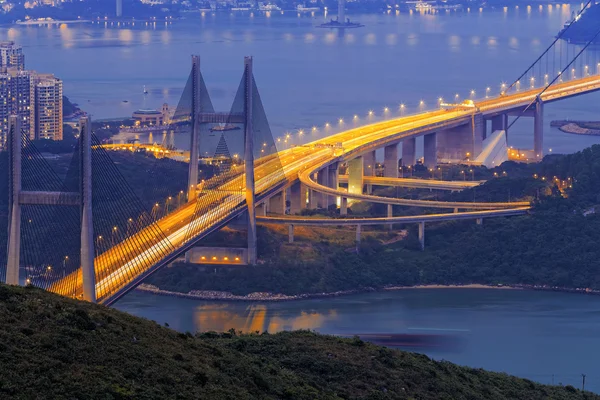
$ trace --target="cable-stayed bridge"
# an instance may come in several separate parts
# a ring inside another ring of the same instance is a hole
[[[183,195],[188,201],[171,210],[167,204],[165,214],[158,219],[145,200],[137,195],[93,133],[89,119],[83,118],[81,135],[71,163],[57,174],[22,131],[18,117],[10,118],[9,156],[6,160],[9,228],[6,254],[2,255],[0,278],[9,284],[32,284],[63,295],[108,304],[113,303],[151,274],[193,248],[199,241],[237,219],[243,218],[248,228],[247,264],[256,264],[256,217],[272,223],[297,224],[331,224],[330,221],[295,218],[263,219],[268,207],[272,213],[284,214],[288,200],[292,215],[307,207],[328,207],[340,200],[340,215],[346,215],[349,199],[378,203],[454,209],[454,213],[394,218],[388,210],[388,218],[344,221],[340,224],[357,225],[357,240],[361,224],[419,223],[419,235],[423,245],[425,222],[470,218],[477,219],[526,213],[527,202],[484,203],[470,202],[440,202],[382,197],[370,194],[376,150],[384,149],[384,179],[398,179],[398,144],[402,143],[401,163],[411,166],[416,164],[416,139],[423,137],[423,164],[434,168],[440,159],[461,162],[480,153],[490,125],[492,131],[510,132],[510,116],[534,118],[532,158],[543,158],[543,104],[600,90],[600,75],[581,62],[586,47],[565,63],[551,80],[543,66],[551,55],[548,49],[525,73],[531,83],[527,89],[521,89],[520,79],[496,97],[446,106],[441,109],[387,120],[347,130],[314,142],[279,151],[270,129],[252,72],[252,58],[245,58],[243,77],[229,112],[215,112],[201,74],[199,57],[193,57],[191,74],[173,119],[190,123],[191,133],[188,179]],[[197,159],[204,153],[212,154],[214,174],[200,180]],[[348,190],[339,189],[339,167],[346,164]],[[581,64],[569,79],[564,78],[579,60]]]

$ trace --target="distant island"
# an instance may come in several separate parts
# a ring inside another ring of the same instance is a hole
[[[558,34],[562,39],[570,43],[577,44],[585,44],[593,39],[593,43],[600,43],[600,34],[598,37],[594,38],[598,30],[598,22],[600,19],[600,4],[593,4],[578,16],[574,11],[573,14],[572,19],[566,22],[563,28]]]
[[[583,135],[600,136],[600,121],[582,121],[560,120],[551,121],[551,127],[558,127],[562,131],[566,133],[576,134]]]

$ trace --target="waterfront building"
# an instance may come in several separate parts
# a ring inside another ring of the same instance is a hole
[[[63,135],[62,118],[62,81],[51,74],[42,74],[25,69],[25,62],[22,48],[11,41],[6,42],[0,42],[0,150],[5,147],[8,130],[8,120],[10,115],[18,115],[21,119],[21,125],[24,132],[32,139],[42,138],[56,140],[62,140]]]
[[[0,73],[4,73],[10,68],[15,68],[20,71],[23,71],[25,68],[25,63],[23,51],[21,47],[16,45],[13,41],[5,41],[0,43]]]
[[[168,104],[164,103],[160,111],[151,109],[142,109],[135,111],[132,115],[132,119],[134,119],[136,125],[140,126],[149,126],[166,125],[171,122],[171,115]]]
[[[21,125],[24,132],[27,132],[30,138],[35,138],[34,112],[34,107],[32,103],[34,96],[33,76],[35,73],[31,71],[22,71],[15,68],[8,68],[6,72],[0,74],[0,97],[1,101],[0,108],[0,147],[4,147],[8,130],[8,119],[10,115],[14,114],[21,117]]]
[[[35,106],[34,110],[35,120],[35,133],[37,139],[63,140],[63,85],[62,81],[51,74],[37,74],[35,77]]]

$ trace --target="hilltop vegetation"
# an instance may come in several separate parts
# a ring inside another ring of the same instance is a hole
[[[580,391],[570,386],[562,387],[545,386],[511,376],[434,361],[425,356],[385,348],[366,343],[358,339],[344,339],[312,333],[307,331],[243,335],[238,332],[196,334],[176,332],[152,322],[104,307],[59,297],[36,289],[0,286],[0,399],[50,398],[55,399],[166,399],[171,398],[192,399],[412,399],[600,399],[597,395]]]

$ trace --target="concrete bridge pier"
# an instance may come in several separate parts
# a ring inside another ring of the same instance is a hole
[[[363,155],[363,172],[364,176],[376,176],[376,156],[375,151],[370,151]],[[367,183],[365,193],[368,194],[372,194],[372,185],[368,184]]]
[[[329,176],[328,169],[326,168],[319,171],[317,177],[317,183],[322,186],[329,187]],[[316,193],[314,194],[317,198],[317,207],[326,209],[328,205],[328,196],[324,193]]]
[[[279,214],[284,215],[286,210],[286,191],[285,189],[272,196],[269,200],[269,206],[268,208],[270,213]]]
[[[355,241],[356,245],[356,250],[358,253],[359,249],[361,240],[361,225],[357,225],[356,228],[356,237]]]
[[[541,160],[543,157],[543,129],[544,125],[543,112],[544,105],[539,95],[536,99],[535,109],[534,116],[534,153],[537,160]]]
[[[362,194],[363,184],[363,178],[364,166],[363,157],[358,157],[353,159],[348,162],[348,192],[354,194]]]
[[[344,197],[341,197],[340,202],[340,215],[343,216],[347,215],[348,205],[348,198]]]
[[[436,167],[437,163],[437,135],[434,131],[434,133],[424,135],[424,167],[431,168]]]
[[[481,153],[483,140],[486,135],[486,124],[482,114],[473,114],[470,123],[441,131],[437,139],[437,143],[439,150],[440,159],[453,160],[475,159]]]
[[[425,222],[419,222],[418,229],[418,236],[420,244],[422,250],[424,250],[425,240]]]
[[[307,207],[307,187],[299,181],[290,186],[290,194],[289,198],[290,204],[290,214],[297,214]]]
[[[402,142],[402,166],[414,166],[416,163],[416,138],[412,138],[404,139]]]
[[[290,244],[294,242],[294,225],[292,224],[290,224],[288,228],[288,243],[290,243]]]
[[[384,176],[389,177],[398,178],[398,143],[389,145],[384,148]]]
[[[339,163],[336,163],[329,165],[327,170],[328,178],[328,187],[333,189],[338,190],[339,186]],[[333,204],[337,205],[337,196],[326,195],[326,208]]]
[[[499,130],[504,130],[507,134],[508,124],[508,115],[506,114],[502,114],[491,118],[491,129],[492,133]]]
[[[393,216],[393,208],[392,204],[388,204],[387,207],[387,218],[392,218]],[[393,225],[391,222],[388,226],[389,231],[390,230],[393,230]]]
[[[9,119],[8,140],[7,145],[10,149],[9,154],[9,213],[8,236],[8,252],[6,276],[5,284],[14,285],[20,285],[20,268],[21,236],[21,209],[19,200],[19,196],[22,187],[21,172],[22,147],[21,126],[21,121],[19,117],[12,115]]]
[[[256,215],[261,216],[267,216],[267,206],[265,202],[261,203],[256,207]]]

